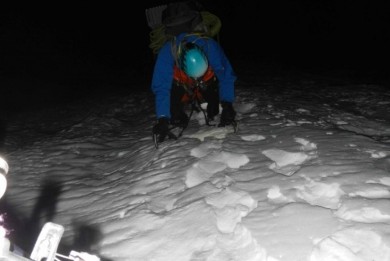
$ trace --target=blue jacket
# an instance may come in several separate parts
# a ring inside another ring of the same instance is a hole
[[[209,64],[214,72],[219,82],[219,95],[221,101],[233,102],[235,97],[234,86],[236,76],[229,61],[218,43],[214,39],[210,38],[199,37],[198,35],[186,35],[186,33],[182,33],[176,37],[176,46],[179,46],[180,43],[185,36],[191,42],[195,41],[195,43],[203,48],[208,58]],[[155,96],[155,109],[157,118],[165,117],[169,118],[171,117],[170,108],[170,96],[173,80],[175,60],[172,50],[172,41],[167,41],[160,50],[158,54],[154,69],[151,88]]]

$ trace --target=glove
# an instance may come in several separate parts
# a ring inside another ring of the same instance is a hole
[[[153,127],[153,135],[157,135],[158,139],[159,144],[160,143],[164,141],[167,135],[169,135],[169,121],[168,119],[163,117],[163,118],[158,119],[158,123]]]
[[[219,126],[223,127],[223,126],[232,124],[233,123],[235,119],[236,113],[234,110],[231,102],[223,102],[225,101],[221,102],[222,110],[221,116],[220,118],[220,122]]]

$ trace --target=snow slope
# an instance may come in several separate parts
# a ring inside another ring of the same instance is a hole
[[[38,229],[48,220],[64,225],[65,231],[61,246],[63,252],[80,249],[99,255],[103,259],[115,261],[136,260],[194,260],[327,261],[331,260],[354,261],[390,261],[390,117],[390,92],[382,86],[366,84],[331,83],[325,79],[302,76],[294,78],[282,77],[262,78],[255,71],[238,81],[236,107],[239,130],[235,135],[231,129],[200,126],[202,115],[194,116],[190,127],[179,140],[163,142],[156,151],[152,141],[151,130],[153,123],[153,98],[149,91],[92,97],[88,101],[19,114],[9,119],[8,132],[2,154],[9,162],[8,188],[1,206],[12,229],[9,237],[25,248],[31,247]]]

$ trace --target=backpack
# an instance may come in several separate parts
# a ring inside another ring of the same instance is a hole
[[[185,2],[177,2],[169,4],[166,9],[162,13],[162,23],[165,27],[166,34],[173,36],[177,35],[184,32],[190,33],[196,30],[202,30],[202,18],[200,12],[200,6],[197,2],[191,1],[187,1]]]
[[[195,32],[202,33],[209,37],[215,37],[219,42],[219,33],[221,26],[221,22],[218,17],[206,11],[203,11],[201,6],[198,2],[189,0],[189,1],[176,2],[147,9],[145,10],[148,24],[152,30],[149,34],[150,40],[149,46],[152,50],[154,54],[157,54],[159,50],[165,42],[171,39],[176,35],[182,32]]]

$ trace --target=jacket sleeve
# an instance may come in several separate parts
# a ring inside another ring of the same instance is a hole
[[[157,56],[156,61],[154,68],[151,87],[152,91],[155,96],[155,110],[157,118],[165,117],[170,118],[170,94],[172,86],[174,61],[171,51],[171,45],[168,41],[161,49]]]
[[[213,39],[208,39],[208,52],[209,62],[211,66],[214,71],[219,82],[220,88],[219,95],[221,101],[234,102],[235,96],[235,87],[236,75],[229,61],[220,45]]]

